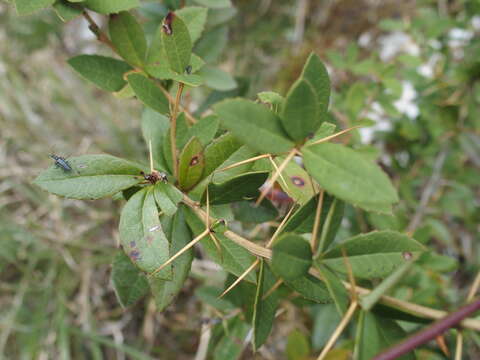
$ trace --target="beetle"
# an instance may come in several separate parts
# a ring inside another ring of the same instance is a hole
[[[70,172],[73,170],[71,166],[68,161],[64,158],[60,156],[58,156],[54,154],[50,154],[49,157],[53,159],[55,162],[55,166],[58,167],[63,168],[61,169],[65,172]]]

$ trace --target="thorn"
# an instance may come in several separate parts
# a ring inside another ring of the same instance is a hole
[[[278,279],[272,287],[266,292],[262,298],[262,301],[269,297],[283,282],[283,280],[282,279]]]
[[[315,215],[314,224],[313,228],[312,233],[311,243],[312,253],[315,254],[318,243],[318,234],[320,223],[321,214],[323,203],[324,194],[324,190],[321,190],[319,194],[318,202]]]
[[[269,159],[276,171],[279,172],[280,176],[279,174],[281,180],[282,180],[286,188],[288,188],[288,185],[282,174],[280,173],[276,163],[274,161],[272,157],[270,155]]]
[[[327,354],[331,349],[335,343],[338,338],[341,334],[353,315],[358,305],[357,301],[352,301],[347,311],[339,324],[325,346],[317,359],[318,360],[324,360]]]
[[[350,284],[351,296],[351,301],[356,303],[357,299],[357,295],[355,289],[356,289],[356,285],[355,280],[350,262],[349,262],[347,254],[345,250],[346,249],[342,247],[342,255],[347,271]]]
[[[271,157],[271,154],[264,154],[262,155],[261,155],[244,160],[230,165],[225,167],[221,169],[216,170],[216,172],[224,171],[243,165],[251,162],[256,161],[260,159]]]
[[[277,237],[279,235],[283,228],[286,222],[287,222],[291,215],[295,206],[292,206],[289,211],[280,224],[277,228],[269,241],[266,246],[266,248],[270,248],[273,244]]]
[[[211,231],[209,234],[219,254],[220,258],[220,259],[223,263],[223,254],[221,246],[219,241]]]
[[[435,339],[439,347],[448,359],[450,357],[450,353],[446,344],[445,339],[443,335],[439,335]]]
[[[347,129],[343,130],[339,132],[326,137],[318,140],[312,143],[306,144],[307,147],[319,144],[325,142],[326,142],[339,136],[356,129],[362,127],[361,125],[357,125]]]
[[[206,191],[206,225],[207,229],[210,229],[210,212],[209,195],[209,191],[208,186],[207,184]]]
[[[153,141],[149,140],[149,152],[150,168],[150,172],[152,173],[154,172],[153,161],[152,146],[152,142]]]
[[[238,284],[259,264],[260,260],[257,258],[252,264],[249,268],[247,268],[243,274],[242,274],[217,298],[221,298],[224,296],[229,292]]]
[[[188,244],[185,246],[174,255],[171,257],[163,264],[151,273],[148,275],[152,276],[154,275],[173,262],[173,261],[184,253],[194,245],[198,242],[210,232],[209,229],[207,229],[199,235]]]
[[[258,206],[265,197],[269,191],[289,162],[295,155],[297,153],[297,149],[293,148],[295,149],[292,149],[284,160],[277,169],[273,175],[267,186],[263,189],[260,195],[255,204],[255,206]]]

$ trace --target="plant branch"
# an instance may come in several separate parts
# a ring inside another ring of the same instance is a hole
[[[406,340],[396,345],[382,353],[376,356],[373,360],[392,360],[412,351],[419,346],[429,341],[434,339],[439,335],[458,324],[467,317],[480,309],[480,298],[475,301],[467,305],[448,315],[444,318],[436,322],[430,326],[406,339]]]
[[[117,53],[115,47],[108,37],[100,28],[87,11],[83,11],[83,16],[89,24],[89,28],[94,34],[97,38],[97,40],[103,43],[109,47],[113,52]]]
[[[167,98],[170,104],[173,105],[175,104],[175,99],[161,84],[158,80],[159,79],[153,78],[154,82],[157,87],[162,91]],[[184,112],[187,119],[191,124],[195,124],[197,121],[189,111],[184,107],[179,104],[179,109],[183,112]]]
[[[115,47],[108,37],[100,28],[87,11],[83,11],[83,16],[89,24],[89,29],[94,33],[97,38],[97,40],[106,45],[115,53],[118,54],[118,53]],[[155,83],[164,94],[167,98],[170,104],[173,105],[175,104],[175,99],[158,81],[158,79],[149,76],[149,78],[153,79]],[[179,109],[184,112],[186,117],[192,125],[198,121],[183,107],[179,106]]]
[[[380,297],[379,303],[395,308],[406,313],[427,319],[439,320],[449,314],[444,311],[434,309],[394,298],[386,295]],[[262,257],[271,260],[272,254],[271,250],[256,243],[250,241],[230,230],[227,230],[222,234],[234,242],[243,247],[254,255]],[[191,199],[186,195],[183,196],[183,202],[194,211],[197,216],[206,224],[206,215],[205,210],[201,209],[200,205]],[[480,321],[473,319],[464,319],[460,324],[465,328],[480,331]],[[355,292],[359,295],[366,295],[372,291],[356,285]],[[311,269],[310,273],[321,280],[323,280],[316,269]],[[352,289],[351,285],[347,282],[342,282],[348,290]],[[209,218],[211,223],[217,220],[213,218]]]
[[[257,207],[265,197],[279,177],[290,161],[298,152],[297,148],[293,148],[288,154],[286,157],[276,170],[272,177],[268,182],[267,185],[262,191],[255,204]]]
[[[176,133],[177,117],[179,105],[184,87],[183,83],[179,82],[178,88],[174,104],[173,110],[171,115],[170,130],[170,136],[171,146],[172,158],[174,178],[178,178],[178,165],[179,167],[177,156],[176,137]]]

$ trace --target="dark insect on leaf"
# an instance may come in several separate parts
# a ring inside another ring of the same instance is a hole
[[[152,173],[148,174],[147,174],[142,171],[140,172],[144,179],[154,185],[154,184],[158,182],[158,181],[167,182],[167,176],[165,173],[154,170]]]
[[[191,74],[192,70],[192,66],[190,65],[189,65],[185,68],[185,72],[188,74]]]
[[[69,163],[64,157],[58,156],[54,154],[50,154],[49,157],[53,159],[55,161],[55,165],[58,167],[62,168],[64,172],[70,172],[73,170]]]

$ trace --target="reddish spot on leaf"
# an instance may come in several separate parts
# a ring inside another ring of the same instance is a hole
[[[305,181],[301,178],[297,176],[292,176],[291,179],[292,183],[296,186],[299,187],[303,187],[305,185]]]
[[[172,23],[175,16],[176,15],[172,12],[169,12],[166,17],[162,26],[162,28],[165,34],[168,35],[172,35],[173,31],[172,27]]]
[[[198,164],[199,163],[199,159],[198,155],[196,155],[192,157],[189,164],[190,166],[194,166]]]
[[[411,260],[413,256],[411,252],[403,252],[402,255],[404,259],[408,261],[409,260]]]
[[[136,250],[132,250],[134,251],[131,251],[129,255],[132,260],[134,260],[134,261],[139,259],[140,257],[140,252]]]

